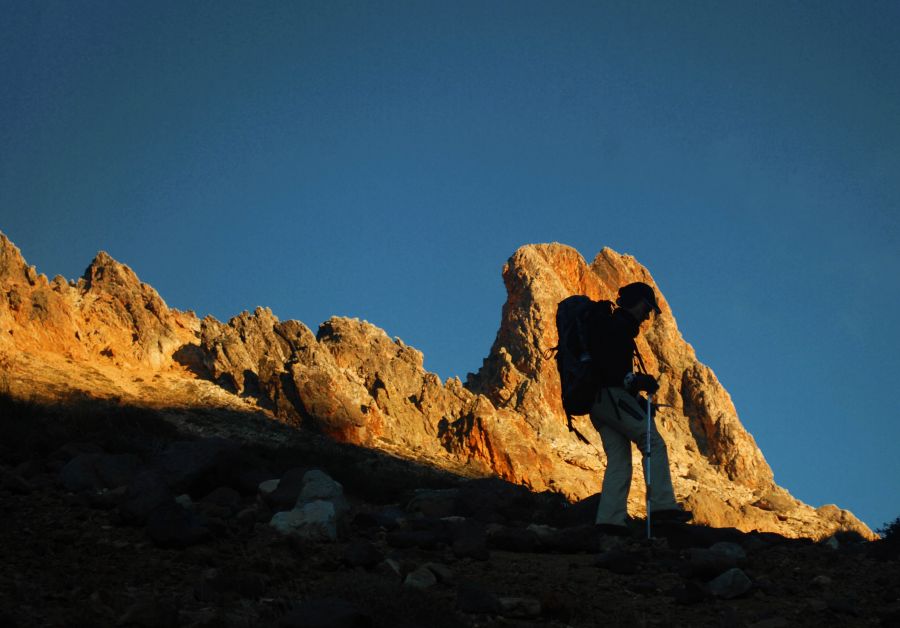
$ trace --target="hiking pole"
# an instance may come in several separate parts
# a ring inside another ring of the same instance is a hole
[[[647,539],[651,540],[651,519],[650,508],[651,486],[650,464],[651,456],[651,441],[652,411],[652,394],[648,392],[647,405],[647,431],[646,454],[645,470],[646,498]]]

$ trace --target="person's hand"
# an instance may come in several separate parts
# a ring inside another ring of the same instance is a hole
[[[632,375],[628,384],[628,389],[632,392],[644,391],[651,395],[658,391],[659,385],[654,377],[648,374],[638,373]]]

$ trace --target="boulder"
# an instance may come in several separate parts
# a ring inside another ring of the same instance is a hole
[[[306,540],[315,541],[336,541],[338,537],[337,526],[337,514],[333,503],[327,501],[317,500],[297,507],[290,511],[277,512],[271,519],[270,525],[282,534],[293,535]]]
[[[524,486],[512,484],[497,478],[480,478],[464,482],[458,490],[456,501],[456,510],[459,514],[487,522],[518,521],[533,520],[537,503],[536,496]]]
[[[427,489],[417,489],[408,504],[406,510],[411,513],[420,513],[427,517],[433,517],[437,518],[450,516],[456,513],[456,502],[459,495],[459,489],[445,489],[441,490]]]
[[[343,486],[321,470],[311,470],[303,475],[303,485],[295,505],[299,506],[319,500],[332,503],[338,516],[342,516],[349,511],[349,504],[344,495]]]
[[[194,496],[200,496],[211,490],[228,482],[232,475],[240,454],[240,449],[238,443],[219,437],[213,437],[190,441],[180,441],[169,444],[153,461],[175,493],[188,493]]]
[[[161,505],[174,502],[174,497],[163,477],[157,470],[147,469],[138,474],[128,486],[118,506],[120,514],[124,522],[136,525],[143,525],[151,513]]]
[[[732,568],[718,576],[707,584],[707,588],[711,594],[720,599],[733,599],[744,595],[752,589],[753,584],[749,577],[739,568]]]
[[[515,552],[534,552],[540,547],[540,540],[537,534],[532,530],[502,526],[497,526],[488,529],[487,534],[488,545],[494,549]]]
[[[688,558],[691,575],[708,579],[716,577],[737,566],[741,560],[742,548],[737,546],[741,553],[726,550],[722,551],[722,544],[717,544],[710,548],[692,548],[688,550]],[[717,545],[719,549],[712,549]],[[731,546],[734,544],[726,544]]]
[[[77,455],[66,464],[60,472],[60,480],[66,489],[73,492],[90,491],[96,491],[115,488],[129,484],[137,474],[142,465],[140,459],[132,454],[108,454],[88,453]]]

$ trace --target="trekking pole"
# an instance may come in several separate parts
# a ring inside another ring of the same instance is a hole
[[[651,485],[650,465],[651,455],[651,437],[652,419],[652,395],[648,391],[647,406],[647,432],[646,455],[645,469],[646,497],[647,540],[651,540],[651,520],[650,507]]]

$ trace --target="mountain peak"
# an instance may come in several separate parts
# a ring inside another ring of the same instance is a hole
[[[11,283],[16,283],[29,281],[29,275],[34,274],[34,268],[29,274],[27,265],[19,248],[13,243],[9,239],[4,233],[0,232],[0,281]]]
[[[464,384],[455,379],[445,381],[424,370],[422,354],[374,326],[356,319],[330,318],[315,333],[298,321],[280,321],[265,307],[241,314],[224,323],[170,310],[152,287],[141,283],[134,271],[102,251],[95,256],[78,287],[34,280],[18,249],[3,236],[0,243],[0,348],[11,346],[14,353],[62,357],[73,381],[92,381],[91,394],[121,399],[134,389],[120,375],[96,378],[97,369],[128,369],[127,381],[156,381],[163,372],[182,382],[169,389],[156,385],[139,387],[141,403],[168,404],[188,386],[184,379],[204,378],[220,387],[219,395],[181,400],[200,407],[219,398],[250,405],[284,422],[302,427],[308,425],[331,438],[443,469],[467,477],[496,476],[536,491],[555,491],[577,501],[597,493],[606,463],[599,437],[587,418],[576,418],[577,428],[590,442],[582,444],[566,427],[555,361],[544,356],[558,341],[555,324],[556,304],[572,293],[613,300],[620,286],[639,280],[655,286],[651,273],[634,258],[604,247],[589,265],[576,249],[560,243],[526,245],[517,249],[502,268],[507,297],[496,338],[479,371]],[[754,440],[741,423],[731,399],[710,368],[701,363],[678,330],[672,310],[657,287],[661,310],[636,341],[649,371],[659,376],[658,400],[667,406],[658,423],[668,448],[676,494],[693,512],[697,523],[820,538],[846,528],[872,538],[872,532],[848,512],[837,509],[814,510],[774,483],[772,471]],[[26,390],[41,387],[45,371],[36,357],[32,370],[12,373]],[[645,494],[639,465],[635,465],[630,510],[637,517],[643,512]],[[46,386],[59,396],[61,383]]]

